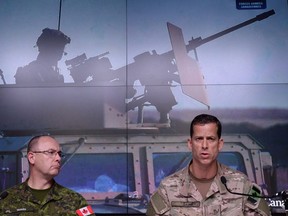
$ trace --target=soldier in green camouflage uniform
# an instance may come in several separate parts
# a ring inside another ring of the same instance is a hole
[[[49,136],[39,136],[34,138],[28,143],[27,155],[30,171],[29,177],[26,181],[7,190],[8,196],[1,200],[0,201],[0,215],[8,215],[39,216],[76,215],[76,210],[83,208],[88,206],[86,200],[79,194],[56,183],[53,178],[58,174],[60,170],[61,154],[60,147],[57,141],[53,138]]]
[[[39,216],[41,215],[46,216],[51,215],[77,215],[76,210],[88,205],[87,202],[81,195],[58,184],[54,182],[52,187],[46,197],[43,201],[39,201],[32,193],[31,188],[27,185],[27,181],[19,185],[13,187],[7,190],[8,196],[4,200],[0,201],[0,215],[20,215],[25,215],[30,216],[35,215]]]
[[[151,197],[147,210],[146,215],[151,216],[157,215],[188,216],[218,215],[225,216],[234,216],[247,215],[256,216],[260,215],[264,216],[271,214],[267,203],[264,199],[256,198],[251,199],[246,196],[229,193],[220,179],[223,175],[227,181],[227,186],[232,192],[250,194],[254,193],[254,188],[259,187],[248,180],[247,176],[242,173],[217,162],[217,156],[224,143],[221,134],[222,127],[220,121],[215,117],[210,115],[202,114],[194,118],[191,123],[190,134],[190,138],[187,145],[192,152],[193,159],[187,167],[163,179],[160,184],[157,190]]]

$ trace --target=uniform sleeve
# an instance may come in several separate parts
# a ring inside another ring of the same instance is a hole
[[[270,209],[266,200],[264,199],[251,196],[252,197],[247,197],[245,200],[244,211],[244,215],[255,216],[270,216],[271,214]],[[257,185],[248,181],[245,186],[246,190],[247,191],[243,193],[247,193],[251,195],[255,194],[257,195],[261,195],[261,188]]]
[[[168,199],[167,194],[163,185],[160,185],[157,191],[152,195],[148,204],[147,209],[146,215],[149,216],[165,215],[169,215],[168,212],[170,208]]]
[[[269,207],[267,203],[264,199],[260,199],[258,204],[257,205],[255,209],[251,208],[251,206],[248,206],[246,202],[244,213],[245,216],[247,215],[252,216],[270,216],[271,214]]]
[[[78,203],[77,209],[78,209],[88,206],[88,204],[85,198],[81,195],[77,193],[78,198],[77,196],[78,201],[79,205]]]

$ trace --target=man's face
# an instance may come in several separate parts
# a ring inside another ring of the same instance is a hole
[[[213,163],[216,159],[218,155],[219,152],[223,146],[223,139],[220,139],[217,134],[217,125],[214,123],[209,123],[207,124],[199,125],[194,125],[193,130],[194,131],[193,135],[188,141],[188,146],[191,151],[192,151],[193,163],[198,163],[202,165],[209,165]]]
[[[40,58],[41,60],[46,62],[46,64],[53,65],[55,66],[59,60],[60,61],[62,58],[64,53],[65,45],[61,44],[50,44],[52,45],[42,46],[40,54],[41,52]]]
[[[32,150],[33,151],[29,153],[29,160],[32,165],[31,169],[32,168],[35,172],[33,172],[45,178],[52,178],[59,174],[61,162],[61,158],[57,152],[61,151],[60,150],[60,146],[58,142],[54,139],[50,137],[46,136],[45,137],[41,137],[38,142],[38,145],[35,145]]]

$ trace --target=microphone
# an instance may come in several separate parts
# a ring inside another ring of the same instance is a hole
[[[5,191],[1,193],[0,196],[0,201],[4,199],[8,196],[8,192],[6,191]]]
[[[256,186],[253,182],[252,187],[252,191],[254,191],[250,194],[247,194],[235,192],[232,191],[228,188],[226,182],[227,184],[227,178],[226,180],[225,176],[221,176],[220,180],[221,180],[222,183],[225,187],[229,193],[243,196],[253,197],[258,198],[262,198],[266,199],[273,198],[281,196],[285,193],[287,192],[283,191],[282,191],[271,196],[263,196],[257,194],[261,194],[261,192],[258,185]]]

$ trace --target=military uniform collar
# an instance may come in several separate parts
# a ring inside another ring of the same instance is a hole
[[[25,182],[22,183],[19,187],[19,189],[24,191],[24,193],[21,193],[21,194],[20,198],[26,200],[30,200],[34,202],[36,201],[33,197],[33,196],[28,185],[28,177]]]
[[[191,161],[187,167],[183,169],[181,173],[183,174],[179,175],[179,176],[181,183],[180,194],[185,197],[201,197],[200,193],[196,188],[195,184],[193,183],[189,168],[193,160],[191,160]],[[192,196],[195,195],[197,196]]]
[[[54,179],[52,184],[51,189],[49,192],[45,201],[45,203],[51,200],[59,200],[63,197],[58,193],[60,186],[60,185],[56,183]],[[30,187],[28,185],[28,178],[20,187],[20,189],[24,190],[25,193],[22,196],[22,198],[26,200],[30,200],[34,202],[39,203],[39,201],[34,198],[31,191],[30,192]]]
[[[223,194],[227,192],[227,190],[224,185],[221,181],[221,176],[225,175],[224,174],[224,170],[226,166],[217,162],[218,168],[218,172],[215,178],[215,181],[220,192],[220,194]]]
[[[195,185],[192,180],[190,174],[189,167],[192,162],[192,159],[191,161],[187,167],[181,172],[184,174],[179,176],[181,182],[183,183],[181,188],[180,191],[181,195],[189,197],[192,197],[193,194],[197,194],[197,198],[199,193],[199,195],[200,195],[199,191],[196,189]],[[208,192],[207,197],[208,197],[215,193],[219,191],[221,195],[227,192],[226,188],[225,187],[222,183],[220,179],[224,172],[225,166],[217,162],[218,170],[214,180],[211,185],[210,189]]]
[[[48,194],[47,197],[47,202],[51,200],[58,200],[62,199],[62,197],[59,193],[58,190],[59,192],[60,185],[56,183],[54,179],[53,178],[53,183],[51,189]]]

